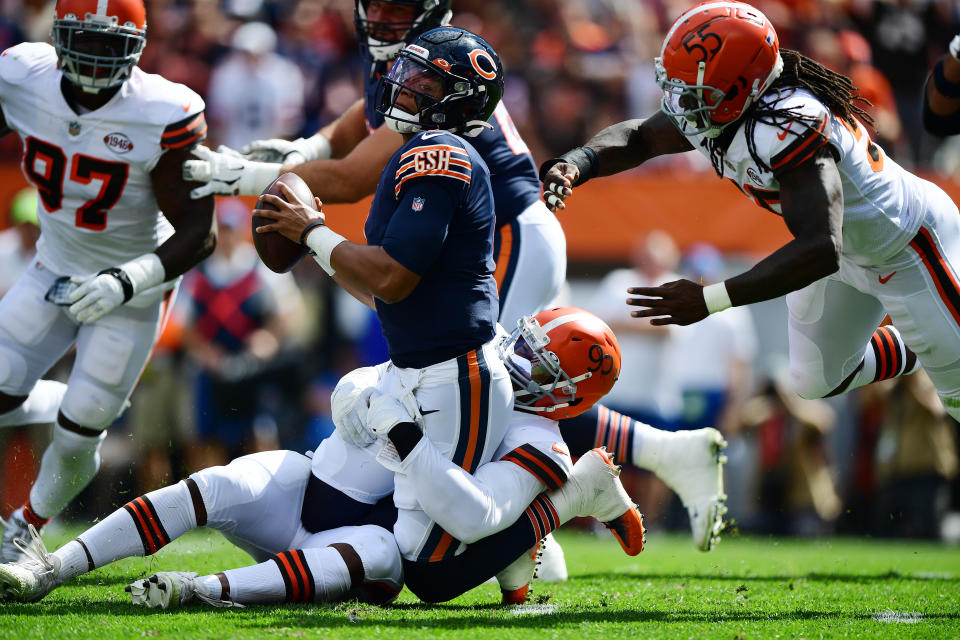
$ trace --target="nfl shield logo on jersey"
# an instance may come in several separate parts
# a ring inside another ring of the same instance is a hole
[[[68,131],[69,135],[74,136],[79,135],[81,130],[81,126],[79,122],[75,121],[71,121],[68,125]]]
[[[425,199],[421,197],[415,197],[412,202],[412,209],[416,212],[420,212],[423,208],[425,203]]]

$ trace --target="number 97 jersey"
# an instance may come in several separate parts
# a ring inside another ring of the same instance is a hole
[[[39,262],[60,275],[86,276],[154,250],[172,234],[174,229],[158,209],[150,174],[166,149],[189,148],[205,139],[204,101],[189,88],[133,67],[131,76],[108,103],[92,112],[78,113],[68,104],[61,90],[61,74],[53,47],[43,43],[23,43],[0,53],[0,107],[8,127],[19,135],[23,143],[22,171],[39,192],[39,220],[42,233],[37,248]]]

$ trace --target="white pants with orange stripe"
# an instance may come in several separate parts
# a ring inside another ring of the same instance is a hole
[[[515,522],[539,494],[562,486],[572,470],[572,460],[560,434],[557,422],[539,416],[513,411],[507,432],[492,461],[482,465],[472,474],[455,464],[428,441],[418,444],[405,462],[407,479],[414,488],[419,505],[442,529],[461,542],[468,544],[499,532]]]
[[[380,392],[398,397],[412,393],[423,417],[425,435],[444,458],[472,474],[483,464],[491,460],[503,440],[512,411],[513,391],[507,372],[495,349],[499,335],[481,348],[460,356],[422,369],[399,368],[389,363],[377,366],[380,374],[377,386]],[[419,504],[416,488],[407,476],[386,471],[375,459],[379,443],[360,450],[335,434],[320,444],[314,456],[314,474],[329,485],[362,502],[372,503],[394,491],[394,501],[399,511],[394,533],[402,554],[412,560],[446,557],[455,553],[460,545],[423,511]]]
[[[932,380],[947,411],[960,420],[960,218],[956,205],[938,190],[929,192],[929,205],[921,228],[911,243],[882,265],[860,266],[844,255],[839,272],[788,295],[790,367],[795,388],[802,397],[822,397],[838,387],[861,363],[878,326],[888,313],[906,346],[911,349]],[[895,337],[888,333],[879,337],[876,352],[876,369],[895,375],[903,369],[903,350],[897,350]]]
[[[547,209],[543,201],[538,200],[527,208],[513,221],[497,229],[495,233],[495,254],[496,264],[495,277],[498,287],[500,306],[499,322],[508,331],[514,331],[521,316],[534,314],[553,305],[560,294],[566,277],[566,244],[564,232],[556,216]]]
[[[65,416],[80,426],[95,430],[105,429],[119,416],[147,362],[170,308],[176,289],[164,293],[158,290],[148,299],[138,297],[91,324],[78,324],[64,307],[47,302],[43,297],[58,276],[35,261],[0,302],[0,392],[14,396],[28,395],[38,380],[75,344],[77,349],[76,358],[60,408]]]

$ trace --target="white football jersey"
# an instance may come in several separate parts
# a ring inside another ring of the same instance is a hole
[[[830,144],[839,158],[837,164],[842,183],[844,209],[843,220],[843,252],[856,263],[862,265],[880,264],[908,244],[918,231],[926,210],[927,193],[936,186],[905,171],[872,142],[864,126],[858,121],[856,127],[837,117],[809,91],[797,88],[761,99],[777,108],[788,108],[813,119],[814,125],[795,120],[777,127],[763,122],[756,123],[753,140],[757,154],[772,171],[761,169],[750,155],[746,137],[748,126],[740,125],[724,156],[723,177],[729,179],[757,205],[781,215],[779,174],[808,160],[824,145]],[[690,143],[706,156],[710,156],[704,136],[687,134]]]
[[[173,234],[173,228],[157,207],[150,175],[165,150],[187,147],[202,141],[206,131],[203,99],[190,89],[134,67],[129,79],[105,106],[79,115],[67,104],[60,87],[62,74],[53,47],[43,43],[23,43],[0,53],[0,108],[9,128],[20,136],[24,144],[22,169],[27,179],[39,189],[39,220],[42,233],[38,245],[38,259],[47,268],[62,275],[87,276],[154,250]]]

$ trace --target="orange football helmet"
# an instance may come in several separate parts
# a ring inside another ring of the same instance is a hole
[[[562,307],[547,310],[535,315],[522,317],[512,334],[501,341],[499,351],[514,384],[515,410],[539,413],[547,418],[558,420],[577,416],[590,408],[611,390],[618,377],[621,363],[621,351],[615,335],[603,321],[592,313],[576,307]]]
[[[93,93],[122,84],[129,76],[132,69],[138,62],[146,40],[146,14],[143,0],[58,0],[55,9],[55,16],[51,35],[61,68],[68,80],[87,92]]]
[[[714,0],[699,4],[683,13],[673,24],[665,37],[660,54],[655,60],[657,82],[664,94],[660,107],[683,133],[716,137],[724,128],[738,119],[780,75],[783,67],[777,34],[763,13],[746,3],[724,0]]]

